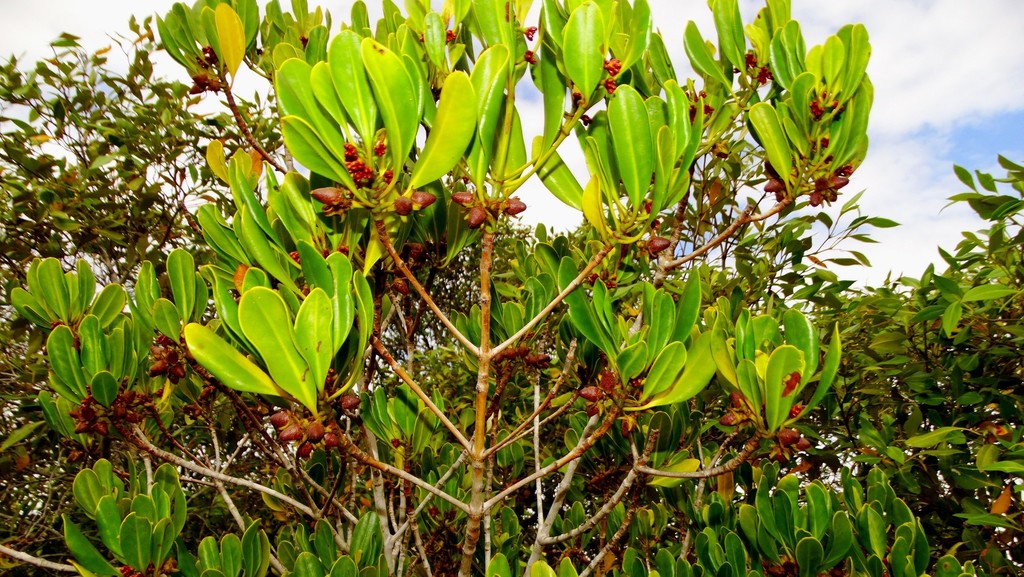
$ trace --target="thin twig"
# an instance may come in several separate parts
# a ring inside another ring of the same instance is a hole
[[[372,345],[376,351],[394,371],[424,403],[427,407],[445,426],[462,446],[468,451],[471,447],[470,442],[458,428],[434,402],[388,351],[383,343],[378,337],[374,336],[372,340]]]
[[[498,354],[529,332],[538,323],[542,320],[587,278],[590,274],[604,259],[612,250],[612,245],[605,245],[588,263],[580,273],[547,305],[518,331],[503,342],[491,349],[492,354]]]
[[[668,471],[660,470],[644,466],[636,468],[640,473],[655,476],[674,478],[695,479],[704,479],[719,476],[733,471],[749,458],[759,446],[760,436],[756,434],[747,441],[742,450],[726,463],[701,470],[689,472]]]
[[[629,509],[625,515],[621,525],[601,550],[591,561],[585,569],[580,573],[579,577],[589,577],[607,554],[618,542],[626,533],[634,515],[633,509]]]
[[[379,238],[392,260],[423,300],[430,308],[438,319],[461,344],[470,352],[475,355],[479,355],[480,349],[461,333],[440,309],[426,290],[401,258],[392,244],[384,221],[378,220],[375,223]]]
[[[230,85],[226,80],[226,76],[222,71],[220,75],[222,85],[228,106],[236,123],[247,143],[255,149],[274,169],[283,174],[287,172],[255,139],[243,117],[239,108],[234,98]]]
[[[56,563],[19,551],[14,550],[0,544],[0,554],[2,554],[22,562],[42,568],[57,571],[73,573],[77,573],[77,569],[70,564]]]
[[[787,197],[764,213],[754,214],[755,205],[749,205],[738,218],[734,221],[721,233],[700,247],[681,257],[664,263],[661,267],[667,271],[673,270],[684,264],[693,260],[719,245],[730,237],[742,226],[749,223],[761,221],[776,215],[793,202],[793,197]]]

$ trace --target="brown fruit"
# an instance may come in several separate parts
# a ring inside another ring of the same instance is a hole
[[[474,229],[479,228],[485,221],[487,217],[487,212],[483,207],[475,206],[469,211],[467,218],[467,223],[469,228]]]
[[[800,451],[804,451],[808,449],[811,445],[810,441],[806,438],[801,436],[795,445],[795,448]]]
[[[436,196],[431,193],[423,191],[414,191],[411,196],[412,201],[418,210],[432,205],[436,200]]]
[[[406,279],[402,278],[396,278],[392,284],[393,289],[398,293],[404,296],[408,296],[410,294],[410,290]]]
[[[587,386],[580,390],[580,396],[584,399],[590,402],[595,402],[601,399],[603,394],[601,390],[597,387],[593,386]]]
[[[802,438],[799,432],[795,429],[783,429],[778,434],[778,441],[784,446],[789,446],[795,444]]]
[[[278,437],[281,442],[287,443],[296,441],[302,438],[303,434],[301,427],[297,424],[292,424],[279,432]]]
[[[299,447],[297,451],[297,458],[304,460],[309,458],[313,450],[313,445],[308,442],[303,442]]]
[[[764,191],[768,193],[774,193],[783,192],[785,189],[785,184],[780,180],[773,178],[766,183]]]
[[[341,189],[336,187],[324,187],[312,190],[310,194],[315,199],[325,205],[336,205],[343,204],[346,199]]]
[[[474,195],[469,192],[457,192],[452,194],[451,198],[453,202],[462,206],[467,206],[471,204],[474,200]]]
[[[848,177],[842,176],[837,176],[834,180],[833,188],[837,190],[842,188],[848,185],[850,181]]]
[[[270,422],[275,429],[279,431],[287,425],[290,419],[290,415],[289,411],[283,410],[273,414],[270,418]]]
[[[323,440],[325,447],[332,448],[337,447],[340,443],[340,438],[336,433],[332,432],[327,432],[324,436]]]
[[[361,401],[359,397],[353,394],[346,394],[341,397],[340,404],[342,409],[346,411],[350,411],[359,408]]]
[[[735,414],[730,411],[722,416],[720,420],[720,424],[724,426],[734,426],[737,422],[737,418]]]
[[[742,408],[744,405],[744,396],[737,391],[733,391],[730,395],[730,399],[731,405],[735,408]]]
[[[401,196],[394,201],[394,209],[397,214],[401,216],[407,216],[413,211],[413,201],[409,198]]]
[[[647,246],[649,251],[653,254],[657,254],[667,249],[671,244],[670,240],[660,236],[653,236],[648,242]]]
[[[519,214],[526,210],[527,205],[519,199],[513,196],[508,202],[504,212],[510,216],[514,216]]]
[[[320,421],[313,421],[308,427],[306,431],[307,439],[313,442],[319,442],[325,436],[325,427]]]
[[[106,421],[96,421],[93,426],[93,431],[97,434],[101,436],[105,436],[109,433],[108,424]]]

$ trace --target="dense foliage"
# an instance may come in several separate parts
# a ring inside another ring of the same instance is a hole
[[[16,508],[0,550],[19,571],[76,571],[84,575],[537,575],[720,576],[994,574],[1014,570],[1019,537],[1013,477],[1022,471],[1019,426],[1022,169],[1004,160],[1013,193],[1000,190],[991,176],[958,171],[971,192],[956,196],[993,224],[945,255],[951,270],[857,293],[831,269],[867,261],[849,245],[890,220],[862,216],[844,188],[864,156],[872,88],[865,71],[871,49],[863,26],[847,26],[808,51],[786,0],[772,0],[744,27],[736,0],[712,1],[717,43],[707,42],[692,22],[685,29],[686,53],[699,79],[678,79],[645,0],[544,0],[536,27],[522,21],[531,1],[450,1],[437,13],[425,1],[383,2],[383,18],[372,27],[362,1],[340,27],[321,9],[242,0],[200,0],[193,6],[178,4],[156,24],[164,49],[191,77],[191,86],[152,78],[148,25],[133,25],[139,40],[128,76],[116,75],[64,37],[66,53],[24,77],[13,60],[5,70],[5,102],[34,109],[5,134],[5,227],[25,229],[10,260],[8,299],[34,338],[5,361],[20,374],[5,385],[4,499]],[[535,184],[584,214],[584,226],[568,235],[517,227],[521,187]],[[247,102],[233,88],[246,68],[265,80],[272,98]],[[543,119],[532,135],[519,106],[524,95],[542,101]],[[576,144],[587,159],[586,175],[570,170],[558,150]],[[202,117],[189,107],[200,98],[223,100],[225,114]],[[45,379],[30,379],[32,356],[41,346]],[[51,139],[67,144],[65,153],[40,149]]]

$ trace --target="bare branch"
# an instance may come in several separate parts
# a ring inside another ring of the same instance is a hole
[[[665,471],[643,466],[636,469],[641,473],[649,475],[673,478],[696,479],[704,479],[719,476],[729,472],[733,471],[749,458],[758,447],[760,439],[760,435],[756,434],[749,439],[741,451],[727,462],[717,466],[701,470],[689,472]]]
[[[0,544],[0,554],[2,554],[22,562],[42,568],[60,572],[77,573],[76,569],[73,565],[52,562],[23,552],[14,550]]]

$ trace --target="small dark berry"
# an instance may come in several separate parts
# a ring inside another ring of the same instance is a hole
[[[278,437],[281,442],[287,443],[296,441],[302,438],[303,434],[301,427],[297,424],[292,424],[279,432]]]
[[[400,196],[394,200],[394,207],[395,213],[401,216],[407,216],[413,211],[413,202],[409,197]]]
[[[290,419],[290,412],[286,410],[282,410],[274,414],[270,417],[270,422],[275,430],[280,430],[285,427],[288,423]]]
[[[648,241],[647,248],[653,254],[658,254],[670,247],[671,243],[670,240],[660,236],[654,236]]]
[[[487,217],[487,212],[483,207],[475,206],[470,209],[467,218],[467,223],[470,229],[474,229],[479,228],[485,221]]]
[[[313,445],[308,442],[303,442],[299,447],[296,454],[298,458],[304,460],[309,458],[313,450]]]
[[[527,209],[527,205],[517,198],[514,197],[509,200],[505,209],[505,213],[510,216],[518,215]]]
[[[361,401],[359,397],[353,394],[346,394],[341,397],[340,404],[342,409],[346,411],[350,411],[359,408]]]
[[[453,193],[451,198],[453,202],[462,206],[467,206],[471,204],[474,200],[474,195],[469,192],[457,192]]]

